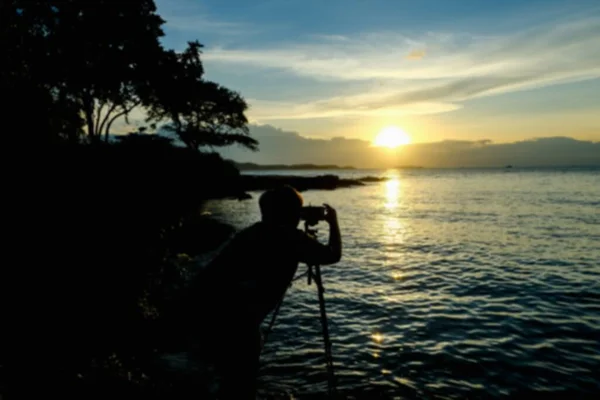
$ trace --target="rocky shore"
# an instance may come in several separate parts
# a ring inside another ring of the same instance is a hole
[[[328,175],[312,176],[274,175],[240,175],[240,187],[243,192],[260,191],[266,190],[283,185],[289,185],[300,191],[313,190],[333,190],[341,188],[346,188],[362,186],[366,184],[385,180],[385,178],[374,177],[370,176],[354,179],[343,179],[336,175],[326,174]]]

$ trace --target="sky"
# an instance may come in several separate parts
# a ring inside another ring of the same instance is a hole
[[[204,45],[202,57],[207,78],[241,93],[250,106],[247,114],[256,132],[267,126],[293,133],[305,139],[324,140],[339,138],[371,142],[384,127],[397,126],[406,132],[414,144],[449,141],[489,141],[498,144],[548,137],[564,136],[583,141],[600,142],[600,3],[596,0],[505,0],[501,1],[447,0],[157,0],[158,13],[165,19],[163,43],[165,47],[182,50],[190,40],[197,40]],[[259,161],[261,157],[250,155],[245,159]]]

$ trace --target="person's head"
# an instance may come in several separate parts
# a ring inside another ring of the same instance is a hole
[[[286,185],[275,189],[268,190],[262,194],[259,200],[260,209],[263,221],[282,225],[297,226],[300,220],[300,216],[303,203],[303,199],[300,193],[291,186]]]

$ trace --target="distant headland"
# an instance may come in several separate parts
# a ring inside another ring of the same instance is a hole
[[[332,164],[314,164],[310,163],[294,164],[260,164],[248,162],[237,162],[232,160],[228,160],[231,162],[241,171],[273,170],[355,170],[360,168],[348,165],[342,166]],[[408,165],[398,165],[400,166],[390,167],[392,169],[422,169],[422,166]],[[367,169],[374,169],[372,168],[364,168]]]
[[[252,170],[351,170],[356,168],[352,166],[324,165],[312,164],[268,164],[264,165],[252,163],[241,163],[232,161],[239,170],[243,170],[247,171]]]
[[[311,177],[305,176],[283,175],[240,175],[239,187],[243,192],[252,191],[261,191],[270,189],[285,184],[290,185],[300,191],[313,190],[330,190],[360,186],[370,183],[385,181],[387,178],[368,176],[352,179],[343,179],[336,175],[324,175]],[[243,193],[239,195],[240,199],[250,198]]]

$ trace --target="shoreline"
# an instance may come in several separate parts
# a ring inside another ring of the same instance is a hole
[[[314,176],[279,175],[275,174],[266,175],[240,174],[238,184],[239,192],[235,197],[239,200],[243,200],[253,198],[248,192],[265,191],[283,185],[289,185],[301,192],[309,190],[334,190],[339,189],[365,186],[369,183],[381,182],[386,180],[386,178],[371,176],[365,176],[360,178],[346,179],[341,178],[337,175],[329,174]],[[231,196],[227,196],[223,198],[231,198]]]

